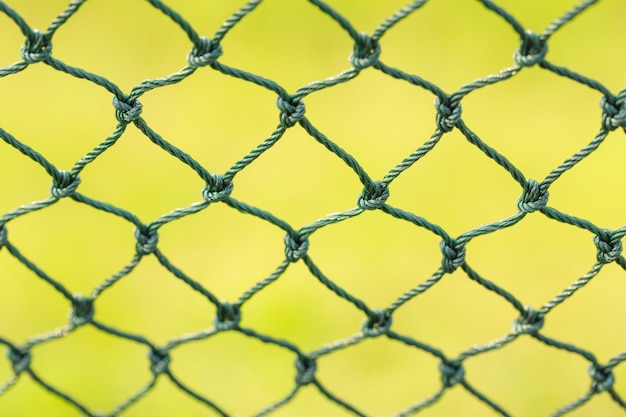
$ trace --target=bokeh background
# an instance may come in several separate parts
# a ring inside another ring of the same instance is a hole
[[[537,68],[527,68],[512,79],[471,93],[463,102],[463,119],[473,131],[530,177],[541,181],[552,169],[593,139],[601,125],[600,93]],[[154,90],[141,98],[145,121],[164,138],[190,154],[211,172],[222,173],[267,137],[279,122],[274,93],[203,67],[182,83]],[[306,97],[307,117],[321,131],[355,157],[376,180],[429,138],[436,128],[432,94],[369,68],[352,81]],[[381,61],[434,82],[449,94],[468,82],[512,65],[519,38],[507,23],[476,1],[433,0],[384,35]],[[108,78],[127,93],[144,79],[162,77],[183,68],[191,43],[178,26],[144,0],[90,0],[55,34],[53,57]],[[380,212],[369,212],[313,234],[309,254],[328,277],[373,307],[384,308],[405,291],[424,281],[441,265],[438,237]],[[108,91],[37,63],[19,74],[0,78],[0,127],[43,154],[59,168],[66,170],[113,131],[117,122]],[[305,0],[266,0],[224,38],[222,63],[273,79],[289,91],[349,69],[353,41],[336,23]],[[455,131],[445,135],[433,151],[394,182],[388,202],[442,226],[452,236],[515,213],[520,186]],[[172,262],[223,299],[233,302],[248,288],[271,273],[284,258],[281,230],[217,203],[206,210],[162,227],[159,246]],[[132,224],[65,198],[51,207],[11,221],[9,238],[25,255],[71,291],[86,294],[132,259],[135,250]],[[362,187],[351,171],[296,125],[275,146],[237,176],[232,197],[269,211],[298,229],[327,214],[352,208]],[[537,309],[586,272],[597,261],[591,233],[533,214],[512,228],[479,238],[468,244],[467,259],[471,267]],[[178,378],[234,415],[250,415],[285,395],[294,385],[293,354],[231,332],[173,350],[171,368]],[[81,194],[133,211],[145,224],[174,209],[201,200],[202,182],[195,173],[155,146],[131,125],[118,143],[82,172]],[[522,337],[505,348],[465,361],[467,380],[515,416],[546,415],[588,391],[587,361],[541,344],[529,337]],[[371,416],[388,416],[434,393],[440,385],[436,358],[381,337],[319,359],[317,375],[327,388]],[[86,326],[67,337],[35,348],[32,366],[45,380],[94,410],[110,411],[151,379],[145,346],[113,337]],[[457,271],[395,313],[394,329],[440,349],[449,357],[507,333],[518,312]],[[326,290],[300,262],[245,305],[241,326],[293,342],[306,352],[359,331],[364,314]],[[97,320],[162,344],[181,334],[211,327],[215,308],[147,256],[136,269],[96,301]],[[549,314],[543,333],[591,351],[603,362],[626,349],[624,272],[611,263],[585,288]],[[626,36],[626,2],[603,0],[551,37],[547,59],[598,80],[615,93],[625,87],[626,62],[620,43]],[[551,186],[549,205],[612,230],[624,224],[625,143],[622,130],[616,130],[596,152]],[[0,249],[0,335],[18,344],[67,323],[68,301]],[[49,196],[50,178],[37,164],[0,142],[0,213]],[[24,377],[0,398],[0,416],[79,416],[83,414]],[[214,415],[162,377],[150,394],[123,414],[129,417],[153,415]],[[371,33],[383,20],[404,5],[407,0],[327,0],[359,30]],[[243,1],[198,1],[168,2],[203,35],[210,37]],[[577,2],[573,0],[499,0],[526,28],[539,32]],[[273,416],[348,416],[309,385]],[[420,416],[496,415],[457,385]],[[63,0],[5,0],[33,27],[43,31],[67,3]],[[0,14],[0,67],[19,61],[24,38],[12,21]],[[570,416],[619,415],[624,412],[603,393]],[[615,368],[617,392],[626,393],[626,370]],[[10,361],[0,359],[0,382],[11,376]]]

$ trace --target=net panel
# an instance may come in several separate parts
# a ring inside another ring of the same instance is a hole
[[[52,21],[45,33],[33,28],[12,8],[0,1],[0,9],[19,29],[25,38],[20,61],[0,69],[0,77],[13,77],[32,66],[47,66],[66,76],[78,78],[99,87],[111,97],[116,125],[114,132],[66,170],[59,168],[25,140],[0,127],[4,153],[13,148],[38,165],[50,177],[50,196],[15,208],[0,216],[0,248],[64,298],[70,307],[69,321],[65,326],[31,337],[21,344],[9,335],[0,335],[0,343],[6,346],[12,376],[0,386],[0,394],[6,395],[26,377],[87,416],[101,415],[79,399],[50,383],[31,364],[37,347],[71,336],[78,328],[88,327],[146,346],[151,376],[144,386],[105,415],[120,415],[154,391],[158,379],[167,379],[185,394],[201,403],[217,415],[232,415],[216,398],[205,396],[176,376],[170,367],[171,351],[230,331],[282,349],[293,356],[295,377],[292,388],[279,399],[270,399],[266,407],[254,414],[258,416],[280,411],[306,386],[313,386],[322,396],[348,414],[363,416],[369,413],[328,388],[317,375],[318,363],[328,356],[375,338],[385,338],[432,356],[439,362],[440,387],[397,412],[400,417],[416,414],[439,401],[452,387],[459,387],[500,415],[510,415],[505,404],[473,384],[466,376],[465,362],[529,337],[548,346],[581,357],[589,366],[589,389],[551,414],[564,415],[582,406],[598,394],[607,395],[623,409],[626,405],[615,387],[615,369],[626,357],[626,353],[617,352],[604,363],[586,348],[550,337],[542,329],[549,313],[590,282],[608,263],[626,268],[621,248],[626,226],[609,230],[581,217],[558,210],[549,204],[550,189],[563,175],[600,148],[611,132],[626,130],[626,90],[614,93],[600,82],[565,67],[554,64],[546,58],[551,37],[564,26],[585,13],[596,1],[583,1],[549,24],[540,34],[529,30],[508,11],[489,0],[480,1],[496,18],[504,20],[519,37],[519,46],[513,53],[513,66],[475,80],[450,93],[427,79],[384,63],[381,56],[385,35],[405,18],[422,10],[426,0],[412,2],[388,17],[370,35],[360,31],[334,8],[322,1],[310,0],[320,13],[333,20],[353,43],[349,68],[331,77],[309,83],[291,92],[274,80],[223,63],[223,39],[263,2],[250,1],[228,18],[212,37],[202,36],[173,6],[154,0],[149,4],[173,21],[191,42],[186,67],[165,77],[145,80],[126,92],[110,79],[56,59],[53,47],[54,35],[70,19],[80,19],[80,8],[86,1],[74,1]],[[473,131],[464,121],[462,103],[472,92],[510,80],[533,66],[593,89],[599,96],[601,111],[598,131],[588,144],[553,169],[542,181],[529,178],[510,160]],[[151,127],[149,118],[143,118],[143,101],[155,90],[181,83],[204,70],[241,80],[275,94],[279,123],[272,133],[224,172],[214,172]],[[369,70],[403,81],[433,95],[436,112],[432,136],[380,178],[374,178],[361,163],[307,117],[306,100],[317,93],[351,81]],[[317,264],[309,253],[310,238],[320,230],[375,210],[433,234],[440,242],[441,264],[432,275],[397,297],[390,305],[377,309],[344,288]],[[413,168],[450,133],[457,132],[518,184],[520,193],[514,214],[455,235],[421,215],[388,203],[395,181]],[[180,268],[164,253],[158,233],[165,225],[202,212],[215,205],[221,205],[262,220],[283,234],[284,258],[275,270],[232,301],[220,300],[220,295]],[[596,261],[587,272],[538,308],[530,307],[505,288],[488,279],[469,265],[465,255],[469,243],[517,224],[531,213],[586,231],[595,245]],[[89,295],[78,295],[11,242],[11,222],[52,206],[63,200],[71,200],[121,219],[134,227],[135,252],[129,263],[95,287]],[[349,169],[362,186],[354,208],[330,214],[298,227],[268,210],[237,199],[237,177],[285,137],[289,129],[303,129],[308,136]],[[137,129],[157,150],[187,166],[205,185],[200,191],[203,199],[144,222],[129,209],[81,193],[81,173],[111,151],[129,129]],[[446,276],[461,271],[465,277],[500,297],[520,314],[508,333],[487,343],[470,347],[453,357],[417,335],[394,330],[394,313],[409,303],[415,303]],[[214,308],[213,326],[157,344],[145,336],[126,332],[96,318],[99,297],[120,283],[149,258],[154,258],[167,271],[199,294]],[[298,262],[328,291],[328,297],[340,297],[362,314],[364,321],[360,332],[309,351],[287,338],[278,338],[241,324],[247,302],[284,276],[288,268]]]

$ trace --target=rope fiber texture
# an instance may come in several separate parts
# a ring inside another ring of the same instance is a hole
[[[600,363],[592,352],[541,333],[549,312],[590,282],[606,264],[615,263],[626,270],[626,261],[622,254],[622,239],[626,233],[626,225],[612,231],[549,206],[550,187],[565,173],[600,147],[611,131],[626,131],[626,90],[614,93],[595,80],[550,62],[546,57],[551,36],[594,4],[596,0],[585,0],[548,25],[541,34],[526,29],[517,19],[491,0],[479,0],[497,18],[503,19],[519,36],[519,48],[513,52],[513,66],[470,82],[449,94],[430,81],[387,65],[381,59],[384,35],[409,14],[418,13],[427,0],[413,1],[383,21],[371,35],[360,32],[345,18],[322,0],[308,0],[323,14],[335,21],[353,42],[349,68],[327,79],[312,82],[290,93],[276,81],[221,63],[228,51],[221,42],[244,17],[253,12],[262,0],[249,1],[229,18],[211,38],[200,35],[174,8],[159,0],[147,0],[180,27],[190,41],[186,67],[163,78],[145,80],[126,92],[105,77],[73,66],[54,57],[54,34],[66,21],[80,15],[79,9],[87,0],[72,0],[44,32],[34,29],[15,11],[0,0],[0,11],[16,24],[24,37],[20,61],[0,69],[0,77],[10,77],[33,65],[48,66],[67,76],[85,80],[107,91],[112,101],[111,116],[118,121],[113,133],[66,170],[54,166],[45,156],[0,126],[1,153],[11,146],[40,166],[50,176],[50,196],[18,207],[0,215],[0,250],[16,259],[67,300],[70,321],[63,327],[30,338],[22,344],[0,334],[13,375],[0,384],[0,398],[27,377],[86,416],[117,416],[150,394],[158,379],[169,379],[180,391],[205,405],[212,415],[231,416],[220,404],[220,398],[207,398],[179,380],[170,369],[170,352],[178,347],[212,337],[223,332],[235,332],[290,352],[294,359],[294,386],[282,398],[272,399],[255,416],[268,415],[291,401],[304,386],[314,386],[327,400],[355,416],[369,415],[327,388],[316,374],[319,359],[372,338],[386,338],[433,356],[439,361],[440,387],[397,413],[398,417],[413,415],[437,402],[451,387],[459,386],[500,415],[509,416],[506,405],[471,384],[463,365],[467,359],[488,353],[523,338],[533,338],[549,347],[581,357],[589,366],[589,390],[552,413],[553,417],[568,414],[598,395],[607,395],[626,411],[626,402],[615,389],[614,369],[626,359],[626,352],[616,354],[607,362]],[[473,92],[513,78],[528,67],[538,67],[597,91],[602,113],[597,135],[584,147],[556,167],[542,180],[527,178],[512,162],[477,136],[463,120],[462,101]],[[212,172],[155,131],[142,116],[142,98],[153,90],[185,81],[199,71],[211,71],[251,83],[276,95],[277,128],[265,139],[223,173]],[[375,71],[405,81],[432,94],[436,109],[432,136],[380,179],[373,179],[354,157],[317,129],[305,110],[308,96],[356,78],[363,71]],[[391,305],[381,309],[371,307],[327,277],[309,254],[309,237],[319,230],[371,210],[376,210],[430,232],[440,238],[441,266],[427,279],[399,296]],[[395,180],[437,146],[442,137],[455,129],[520,185],[516,212],[509,217],[452,236],[441,227],[416,214],[387,204]],[[174,265],[160,248],[159,229],[166,224],[200,212],[214,204],[224,205],[257,218],[284,232],[284,259],[273,272],[233,301],[220,301],[219,296]],[[597,250],[597,261],[586,273],[539,308],[528,307],[511,293],[480,275],[466,261],[466,248],[472,240],[515,225],[531,213],[588,231]],[[11,242],[11,222],[16,219],[51,206],[64,198],[117,217],[134,225],[136,249],[129,263],[84,296],[76,294],[40,267]],[[282,138],[288,129],[302,129],[350,168],[363,186],[355,193],[356,207],[326,216],[298,228],[263,209],[236,199],[237,175]],[[127,209],[81,194],[81,172],[113,147],[127,129],[136,127],[149,141],[196,173],[206,185],[198,192],[202,199],[186,207],[178,208],[146,224]],[[67,336],[83,325],[145,346],[148,352],[146,363],[153,375],[141,388],[108,413],[95,412],[72,395],[52,385],[31,366],[33,348]],[[415,335],[396,333],[393,324],[394,312],[435,286],[443,277],[457,270],[503,299],[520,313],[509,332],[489,343],[468,348],[457,357],[448,357],[439,349]],[[146,257],[153,257],[167,270],[206,299],[215,309],[212,327],[158,345],[143,336],[124,332],[98,320],[98,299],[104,292],[120,282]],[[312,276],[327,288],[329,297],[340,297],[362,312],[364,323],[358,333],[307,352],[289,340],[278,339],[240,325],[246,302],[283,276],[289,265],[302,262]]]

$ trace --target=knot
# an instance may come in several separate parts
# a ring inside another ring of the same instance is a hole
[[[315,359],[304,355],[299,355],[295,363],[297,371],[296,377],[296,381],[299,386],[306,385],[312,382],[315,377],[315,373],[317,369],[317,365]]]
[[[31,360],[31,354],[29,350],[24,350],[17,348],[10,347],[8,350],[7,355],[10,361],[11,361],[12,367],[16,375],[18,375],[29,368]]]
[[[211,203],[226,200],[230,195],[232,191],[234,186],[232,182],[233,181],[225,180],[223,176],[219,175],[213,175],[212,173],[211,177],[213,178],[213,184],[207,183],[202,192],[202,196],[204,200]]]
[[[81,181],[79,177],[75,176],[70,173],[66,171],[61,170],[55,175],[51,189],[51,194],[54,198],[58,199],[72,195],[78,187]]]
[[[521,39],[520,47],[514,52],[514,60],[517,65],[525,67],[532,66],[543,60],[547,52],[548,48],[546,41],[541,37],[530,30],[526,30]]]
[[[588,372],[592,379],[592,388],[594,392],[598,393],[612,389],[614,382],[614,375],[611,368],[599,365],[594,363],[590,367]]]
[[[626,90],[622,90],[618,97],[609,97],[603,96],[600,100],[600,105],[602,109],[602,125],[605,130],[610,131],[614,130],[621,126],[626,133],[626,105],[625,101],[626,95]]]
[[[43,61],[49,58],[51,54],[52,46],[49,39],[44,36],[38,29],[34,29],[28,37],[24,45],[21,49],[21,58],[28,64],[32,64]]]
[[[303,117],[305,112],[305,104],[298,99],[294,99],[290,97],[285,99],[279,95],[276,101],[277,105],[281,112],[280,115],[280,121],[287,127],[291,127],[298,123]]]
[[[601,263],[609,263],[614,261],[620,257],[622,250],[622,244],[621,239],[614,237],[610,231],[606,230],[604,232],[594,236],[594,242],[597,248],[597,260]]]
[[[142,105],[139,101],[135,99],[129,100],[128,97],[119,98],[115,95],[112,100],[113,105],[116,110],[116,117],[119,122],[124,124],[132,122],[138,119],[142,111]]]
[[[350,60],[354,68],[358,70],[374,65],[378,60],[381,52],[379,42],[372,38],[365,33],[359,33],[355,42],[353,52],[350,57]]]
[[[171,361],[171,358],[168,352],[163,350],[159,348],[152,348],[149,353],[150,365],[151,370],[155,376],[168,371],[168,367]]]
[[[525,183],[523,192],[519,199],[518,198],[517,206],[520,211],[526,213],[531,213],[535,211],[544,209],[546,207],[549,196],[549,192],[547,190],[543,190],[538,182],[532,179],[530,179]]]
[[[372,310],[367,319],[363,324],[361,329],[365,336],[370,337],[375,337],[385,333],[388,331],[392,323],[392,318],[388,311],[375,309],[376,310]]]
[[[91,321],[94,314],[94,310],[93,299],[85,297],[80,294],[73,295],[72,305],[72,309],[70,310],[69,317],[71,323],[74,327],[78,327],[83,325]]]
[[[464,263],[465,256],[466,250],[464,245],[457,242],[453,239],[447,239],[441,240],[440,247],[443,254],[442,269],[447,273],[451,273]]]
[[[285,249],[285,253],[287,260],[291,262],[295,262],[302,258],[306,256],[309,246],[309,242],[307,237],[299,235],[296,231],[296,235],[293,236],[289,233],[286,234],[284,238]]]
[[[195,44],[187,56],[187,60],[190,66],[195,67],[207,66],[213,64],[223,53],[222,47],[220,44],[216,44],[211,40],[201,36],[200,40],[200,44]]]
[[[364,210],[373,210],[381,208],[385,203],[389,196],[389,190],[387,186],[375,180],[371,185],[365,187],[357,199],[357,203],[358,207]]]
[[[238,305],[234,305],[227,302],[223,302],[218,305],[216,317],[214,323],[215,327],[220,331],[231,330],[237,327],[240,321],[241,317],[241,312]]]
[[[439,364],[439,368],[444,386],[447,387],[451,387],[464,380],[464,370],[460,362],[454,361],[450,361],[444,360]]]
[[[147,228],[140,230],[136,228],[134,232],[135,237],[137,241],[136,244],[136,248],[137,252],[141,255],[147,255],[152,253],[156,250],[158,241],[158,233]]]
[[[0,248],[6,244],[8,240],[8,235],[7,228],[6,228],[3,223],[1,226],[0,224]]]
[[[437,111],[436,118],[436,122],[439,130],[443,132],[448,132],[453,129],[461,118],[462,108],[460,102],[452,101],[448,98],[442,101],[439,97],[435,97],[435,106]]]
[[[529,306],[525,306],[522,314],[518,318],[514,320],[513,324],[512,329],[515,334],[534,334],[538,332],[543,326],[544,322],[544,316],[539,312],[535,310]]]

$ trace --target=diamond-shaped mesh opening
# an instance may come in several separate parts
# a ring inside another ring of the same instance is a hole
[[[19,218],[12,222],[12,241],[24,254],[53,278],[77,292],[86,293],[109,276],[118,271],[129,259],[128,250],[134,246],[133,225],[118,217],[74,201],[63,200],[48,208]],[[107,256],[102,256],[103,242],[115,241],[117,244],[107,249]],[[58,254],[52,257],[49,250],[52,245],[60,249]],[[85,262],[71,262],[76,259],[81,259]]]
[[[202,341],[192,342],[178,348],[172,354],[172,370],[190,387],[207,398],[213,398],[226,411],[234,415],[249,415],[261,410],[272,401],[277,400],[289,392],[292,387],[292,379],[295,373],[293,363],[295,357],[292,352],[275,345],[269,344],[241,335],[230,333],[217,335]],[[246,399],[242,402],[241,389],[246,390]]]
[[[13,278],[8,282],[3,282],[3,289],[0,293],[0,314],[8,319],[0,321],[0,334],[5,335],[11,335],[13,341],[24,341],[33,335],[45,332],[64,324],[67,318],[68,302],[61,294],[51,295],[51,285],[42,279],[4,249],[0,254],[0,276]]]
[[[352,23],[352,25],[370,33],[375,30],[380,24],[381,20],[396,12],[399,9],[406,5],[406,2],[402,0],[392,0],[386,1],[384,5],[378,4],[374,1],[365,1],[357,8],[353,8],[350,0],[331,0],[326,3]]]
[[[521,336],[518,340],[502,349],[489,355],[479,356],[467,360],[466,369],[468,379],[479,389],[486,394],[495,398],[501,398],[500,402],[507,405],[507,410],[513,415],[525,415],[535,410],[542,415],[549,415],[571,399],[585,392],[590,384],[587,372],[588,365],[584,358],[551,348],[546,353],[544,345],[528,336]],[[549,388],[560,381],[565,375],[569,381],[567,386],[557,392]],[[523,390],[526,395],[520,396],[515,393]]]
[[[261,89],[252,84],[217,73],[198,71],[172,89],[158,89],[143,97],[144,110],[142,114],[154,129],[176,146],[188,153],[213,172],[225,172],[260,143],[271,135],[279,120],[279,110],[275,107],[276,97],[272,92]],[[215,96],[229,97],[225,100],[213,100]]]
[[[33,369],[45,377],[46,382],[61,392],[71,393],[80,402],[90,409],[108,412],[140,390],[151,378],[146,348],[136,343],[108,335],[94,328],[83,328],[77,330],[65,339],[33,349]],[[66,371],[69,366],[74,372]],[[108,395],[102,396],[103,390]]]
[[[457,386],[446,391],[445,396],[437,401],[432,407],[428,407],[420,410],[418,415],[429,417],[448,416],[460,417],[468,413],[472,415],[479,415],[489,417],[496,417],[502,415],[484,403],[476,400],[474,396],[459,386]]]
[[[168,224],[161,229],[162,242],[159,246],[172,262],[200,283],[224,299],[235,300],[254,284],[264,279],[280,265],[285,256],[283,239],[285,232],[279,228],[256,217],[238,212],[222,204],[209,207],[204,211]],[[254,270],[249,269],[250,264],[257,265]]]
[[[626,313],[626,305],[621,302],[626,286],[621,273],[622,269],[617,265],[608,265],[593,280],[586,285],[584,290],[577,293],[549,314],[550,320],[546,322],[545,329],[551,336],[585,348],[595,354],[599,360],[605,362],[620,353],[618,346],[626,344],[626,334],[621,331],[615,331],[616,325],[614,318],[623,317]]]
[[[620,167],[624,161],[623,156],[626,151],[626,146],[620,134],[616,132],[608,135],[603,144],[599,149],[562,177],[554,186],[553,199],[555,206],[565,212],[576,213],[579,217],[587,218],[606,228],[620,227],[623,223],[621,215],[626,209],[625,201],[621,198],[612,198],[615,194],[626,181],[626,175]]]
[[[98,317],[106,324],[133,334],[139,334],[152,340],[164,341],[181,334],[199,330],[211,326],[215,309],[202,294],[192,289],[189,285],[166,270],[162,266],[155,258],[144,258],[132,272],[122,278],[103,293],[97,301]],[[135,307],[120,309],[120,305],[132,305]],[[150,325],[146,325],[149,320]]]
[[[550,41],[553,46],[551,55],[556,63],[563,66],[576,69],[576,71],[601,80],[603,84],[612,89],[623,89],[623,79],[620,75],[626,68],[626,63],[616,54],[607,54],[602,52],[602,48],[594,47],[595,42],[609,44],[615,39],[626,36],[626,28],[619,23],[621,5],[619,0],[611,0],[603,3],[602,7],[595,7],[590,9],[583,19],[577,19],[574,25],[567,25]],[[591,29],[600,25],[604,29],[593,34],[594,43],[585,42]],[[542,3],[542,7],[550,7],[550,5]],[[530,6],[527,12],[534,8]],[[515,1],[508,1],[513,5]]]
[[[571,85],[571,81],[537,68],[530,68],[512,79],[472,93],[464,100],[467,109],[464,114],[468,123],[485,142],[504,155],[530,178],[541,180],[559,164],[588,144],[597,133],[599,116],[601,112],[597,104],[598,97],[596,92],[583,85]],[[495,108],[499,108],[497,121],[488,116]],[[576,119],[576,129],[563,129]],[[559,93],[567,88],[567,95]]]
[[[485,223],[496,222],[513,214],[516,208],[514,202],[521,193],[521,189],[505,171],[467,141],[463,135],[453,131],[441,138],[425,156],[416,161],[414,165],[397,178],[390,186],[389,204],[414,213],[443,228],[450,233],[457,234]]]
[[[373,340],[366,340],[358,344],[321,358],[319,362],[319,377],[323,383],[347,401],[359,406],[360,410],[369,415],[389,415],[400,409],[406,408],[422,399],[431,395],[439,388],[440,379],[437,367],[439,361],[428,353],[393,340],[379,337]],[[358,384],[345,384],[342,380],[342,375],[352,375],[362,382]]]
[[[296,396],[284,406],[273,412],[273,415],[280,417],[287,417],[295,415],[306,417],[315,417],[321,414],[335,417],[349,417],[355,414],[351,411],[335,403],[325,400],[322,394],[313,386],[308,386],[299,390]]]
[[[315,124],[323,133],[357,159],[374,179],[381,179],[397,164],[421,145],[432,133],[434,127],[435,113],[432,96],[429,92],[411,86],[401,80],[396,80],[378,72],[369,71],[360,73],[358,77],[352,81],[320,92],[307,99],[307,114],[314,120],[320,120]],[[384,153],[379,150],[380,144],[384,144]]]
[[[185,66],[185,50],[191,48],[191,44],[179,27],[158,10],[146,3],[130,1],[117,3],[107,1],[102,4],[85,2],[71,19],[59,29],[57,37],[58,50],[55,43],[55,54],[59,59],[72,65],[88,70],[97,69],[100,74],[125,89],[129,89],[144,79],[163,77]],[[133,16],[141,15],[141,28],[133,22]],[[85,53],[86,47],[99,53]],[[123,67],[116,64],[124,61]]]
[[[312,276],[306,266],[295,263],[281,277],[264,288],[262,292],[252,297],[244,306],[246,314],[242,318],[242,325],[261,331],[275,338],[286,338],[306,350],[316,349],[320,346],[354,333],[358,331],[364,319],[364,315],[344,299],[330,294],[325,286]]]
[[[477,283],[471,280],[461,270],[450,275],[444,276],[437,284],[420,294],[412,301],[399,308],[394,315],[394,327],[399,332],[440,349],[450,355],[456,355],[471,345],[482,344],[499,337],[509,331],[511,323],[516,316],[515,310],[503,299],[494,293],[488,292]],[[424,276],[422,281],[415,284],[416,287],[426,282],[429,276]],[[473,329],[470,331],[461,331],[457,329]]]
[[[587,272],[596,261],[593,250],[593,241],[587,231],[546,218],[540,213],[534,213],[527,216],[514,227],[501,230],[472,241],[468,248],[467,258],[474,268],[487,278],[511,292],[525,304],[537,307],[543,304]],[[573,258],[572,254],[582,254]],[[526,262],[530,258],[533,262]]]
[[[497,71],[511,64],[511,49],[516,47],[517,38],[508,25],[486,10],[477,2],[470,2],[459,4],[453,0],[441,0],[436,2],[427,1],[416,13],[412,13],[386,34],[382,40],[384,48],[381,57],[386,64],[403,70],[411,74],[415,74],[437,85],[447,92],[453,91],[469,81]],[[431,39],[445,39],[445,42],[433,43]],[[415,40],[407,43],[407,39]],[[475,30],[478,26],[482,30]],[[449,13],[452,8],[455,12]],[[472,16],[471,20],[465,17]],[[451,26],[457,29],[450,30]]]
[[[109,148],[92,163],[85,168],[80,192],[99,201],[105,201],[118,208],[130,211],[144,221],[148,222],[175,209],[200,200],[204,183],[197,173],[185,166],[153,143],[133,126],[129,126],[115,145]],[[142,154],[141,163],[131,156]],[[126,174],[130,171],[134,172],[131,177]],[[163,138],[168,141],[176,138]]]
[[[351,293],[376,307],[386,306],[399,296],[430,276],[440,265],[440,252],[437,247],[439,237],[417,226],[412,227],[403,221],[377,211],[366,213],[338,224],[331,228],[322,229],[311,238],[310,254],[328,277]],[[364,277],[368,277],[368,285],[363,285]]]
[[[111,120],[115,110],[111,104],[111,95],[100,87],[84,80],[71,77],[46,66],[33,65],[10,77],[0,78],[0,88],[3,98],[0,102],[0,110],[3,114],[2,128],[21,142],[36,150],[59,169],[71,170],[72,166],[80,157],[107,138],[115,125],[115,120]],[[1,159],[10,157],[26,161],[23,155],[18,156],[13,152],[3,151]]]
[[[313,80],[327,78],[349,67],[348,57],[352,43],[350,37],[330,18],[316,11],[314,5],[281,0],[272,2],[250,2],[259,4],[254,12],[244,17],[249,25],[237,25],[224,39],[224,49],[231,51],[223,63],[236,68],[241,68],[269,79],[276,79],[280,76],[280,84],[291,91]],[[289,16],[278,25],[275,16]]]
[[[296,126],[285,133],[282,140],[263,154],[236,177],[237,185],[233,192],[233,196],[271,213],[277,217],[290,223],[295,228],[300,228],[324,216],[339,210],[344,210],[354,207],[362,187],[357,177],[343,161],[330,153],[305,132]],[[293,157],[297,153],[304,152],[302,157]],[[323,170],[319,170],[319,166],[324,166]]]
[[[82,413],[69,403],[62,398],[46,390],[28,377],[24,377],[14,386],[3,394],[3,399],[0,403],[0,412],[3,415],[17,415],[21,414],[30,415],[35,415],[43,410],[52,410],[50,415],[58,416],[79,417]]]
[[[0,143],[0,177],[4,179],[2,187],[7,196],[0,200],[0,210],[5,213],[14,209],[22,205],[46,196],[49,193],[50,181],[45,175],[41,175],[44,171],[37,165],[22,155],[15,149],[10,147],[4,143]],[[13,176],[20,180],[10,180]]]
[[[219,416],[219,412],[208,410],[207,404],[180,389],[180,387],[164,378],[160,378],[150,392],[151,394],[144,397],[139,401],[123,412],[123,415],[133,417],[139,417],[147,415],[156,415],[160,414],[169,415],[196,415]]]

